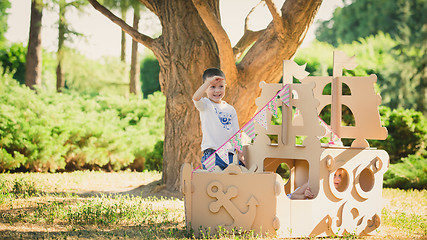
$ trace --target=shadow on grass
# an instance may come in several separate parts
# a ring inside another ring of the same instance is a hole
[[[76,194],[77,196],[84,197],[91,197],[105,195],[103,196],[116,195],[116,194],[123,195],[138,196],[143,198],[154,197],[168,199],[183,199],[182,193],[178,191],[171,191],[166,189],[165,185],[162,184],[161,180],[158,180],[145,185],[141,185],[131,190],[122,192],[116,191],[112,192],[106,191],[94,191]]]
[[[105,228],[101,229],[92,227],[94,229],[73,229],[65,231],[44,231],[40,230],[38,231],[20,231],[8,230],[0,231],[0,239],[73,239],[167,239],[184,239],[193,237],[185,229],[173,227],[169,227],[159,224],[160,225],[119,227],[112,229]]]
[[[160,199],[168,199],[172,200],[176,199],[183,200],[183,194],[178,191],[170,191],[162,184],[161,180],[157,180],[159,181],[154,181],[148,184],[144,184],[137,187],[133,189],[126,191],[100,191],[74,192],[67,191],[57,192],[59,191],[49,192],[37,190],[35,193],[25,197],[45,196],[60,197],[74,197],[83,198],[102,197],[107,197],[117,195],[126,195],[135,197],[150,198],[154,197]],[[18,195],[17,193],[16,197],[20,198],[25,196]]]

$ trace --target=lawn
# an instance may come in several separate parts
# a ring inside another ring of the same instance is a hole
[[[185,223],[184,205],[179,193],[169,192],[160,184],[161,173],[155,172],[121,172],[111,173],[86,171],[82,172],[48,174],[46,173],[0,174],[0,239],[26,239],[30,238],[57,239],[181,239],[193,238],[191,234],[186,232]],[[427,239],[427,233],[427,191],[406,191],[395,189],[384,189],[383,194],[384,207],[382,211],[381,229],[378,235],[363,239]],[[229,239],[253,238],[253,236],[240,236],[232,235]],[[345,238],[356,238],[351,235]]]

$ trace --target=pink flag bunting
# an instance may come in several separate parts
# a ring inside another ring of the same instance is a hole
[[[216,152],[217,155],[218,153],[218,155],[224,162],[228,164],[229,163],[228,150],[224,147],[219,148]]]
[[[277,118],[278,116],[278,111],[276,97],[274,97],[274,98],[270,100],[270,101],[267,105],[268,108],[274,117]]]
[[[328,125],[319,117],[319,121],[321,125],[321,126],[325,128],[326,132],[324,136],[325,136],[330,133],[331,133],[331,131]]]
[[[259,124],[265,129],[267,130],[267,125],[266,112],[266,108],[263,108],[262,110],[255,115],[254,120]]]
[[[251,119],[242,129],[242,131],[246,133],[251,139],[255,139],[255,125],[253,120]]]
[[[241,132],[240,131],[236,133],[229,141],[235,149],[241,152],[243,152],[242,145],[241,136]]]
[[[207,170],[211,172],[211,170],[212,172],[215,166],[215,153],[214,153],[206,159],[203,164]]]
[[[289,106],[290,98],[290,91],[289,84],[286,84],[278,93],[278,95],[281,101],[282,101],[287,105],[285,106]]]
[[[341,140],[338,135],[336,135],[333,131],[331,135],[331,139],[332,138],[330,143],[336,144],[341,141]]]
[[[331,138],[329,144],[334,144],[340,142],[341,140],[338,135],[333,132],[329,125],[328,125],[319,117],[318,116],[320,124],[325,128],[326,132],[327,133],[323,136],[325,136],[330,133],[331,133]]]

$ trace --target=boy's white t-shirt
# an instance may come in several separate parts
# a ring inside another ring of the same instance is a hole
[[[233,106],[230,105],[224,101],[221,101],[221,103],[217,103],[213,102],[207,98],[203,97],[198,101],[193,101],[196,107],[199,111],[203,136],[201,147],[202,152],[203,151],[210,148],[216,150],[220,147],[236,133],[239,129],[238,120],[236,111]],[[234,149],[229,142],[225,147],[227,147],[229,152],[234,152]]]

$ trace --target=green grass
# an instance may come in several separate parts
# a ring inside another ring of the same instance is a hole
[[[147,184],[160,179],[160,172],[147,172],[143,173],[131,172],[108,173],[87,171],[83,172],[47,174],[34,173],[20,174],[0,174],[0,238],[13,239],[25,238],[64,239],[115,239],[119,238],[140,239],[184,239],[193,238],[193,233],[186,230],[185,221],[184,205],[182,199],[149,197],[141,191],[139,195],[134,192],[129,195],[127,189],[140,187],[140,183]],[[427,191],[388,189],[384,189],[383,193],[384,203],[380,235],[371,239],[426,238]],[[261,238],[252,232],[233,232],[221,231],[214,237],[208,229],[200,229],[202,238],[252,239]],[[340,237],[346,239],[353,239],[359,237],[352,235]],[[267,235],[266,239],[276,239]],[[117,192],[124,189],[124,193]]]
[[[427,191],[412,190],[384,189],[383,194],[386,203],[382,211],[382,224],[399,229],[408,235],[427,237]]]

